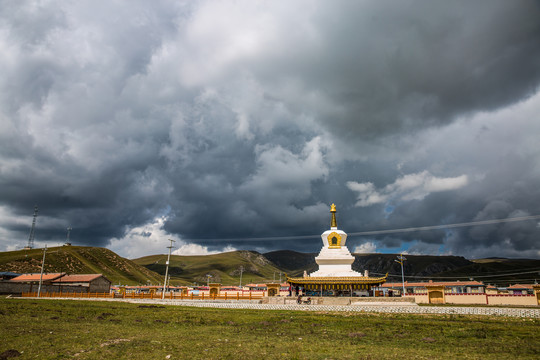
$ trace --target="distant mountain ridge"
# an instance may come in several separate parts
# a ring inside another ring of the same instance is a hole
[[[404,272],[407,276],[430,277],[445,271],[451,271],[473,263],[463,257],[455,256],[414,255],[405,255]],[[390,273],[388,281],[401,281],[401,265],[395,261],[397,258],[397,254],[353,254],[355,257],[355,261],[353,264],[353,269],[359,271],[364,270],[368,270],[370,274],[378,275]],[[395,274],[400,276],[391,276]]]
[[[263,254],[266,258],[280,268],[290,276],[301,276],[305,270],[309,273],[317,270],[318,266],[315,261],[316,253],[304,253],[288,250],[279,250],[266,253]]]
[[[450,271],[473,263],[463,257],[453,256],[408,255],[407,254],[404,269],[408,276],[430,276],[445,271]],[[313,253],[309,254],[286,250],[265,253],[264,256],[277,265],[286,270],[293,276],[300,276],[305,269],[309,273],[319,269],[314,258],[318,255]],[[353,270],[360,272],[367,271],[375,276],[388,274],[401,274],[401,268],[399,263],[395,262],[397,254],[375,254],[353,254],[355,260],[352,266]],[[395,279],[391,275],[389,281]],[[401,282],[401,275],[399,279]]]
[[[405,281],[426,281],[430,279],[437,280],[465,280],[474,279],[489,284],[504,286],[513,283],[533,283],[540,279],[540,260],[532,259],[518,259],[492,258],[469,260],[461,256],[441,255],[407,255],[404,264]],[[395,261],[399,254],[388,254],[372,253],[370,254],[353,254],[355,260],[352,266],[353,270],[361,272],[367,270],[371,276],[381,276],[389,273],[387,282],[402,282],[401,265]],[[315,258],[318,254],[309,254],[286,250],[264,253],[268,259],[287,271],[290,276],[302,276],[304,269],[309,273],[318,269]]]
[[[171,283],[184,284],[205,284],[209,282],[217,282],[228,285],[239,285],[241,275],[243,284],[250,282],[256,283],[271,280],[277,275],[278,280],[280,272],[284,279],[284,271],[278,267],[263,255],[257,252],[241,250],[217,254],[200,256],[188,256],[172,255],[170,260],[169,271],[171,275]],[[151,255],[132,260],[137,264],[164,275],[166,266],[167,255]]]
[[[187,282],[192,281],[200,283],[208,280],[231,284],[239,283],[239,269],[242,265],[245,270],[243,274],[243,285],[247,282],[262,282],[271,281],[277,276],[276,272],[280,272],[284,280],[284,273],[291,277],[302,276],[305,270],[308,274],[318,269],[315,259],[318,253],[302,253],[290,250],[279,250],[261,254],[254,251],[238,251],[213,255],[201,256],[184,256],[172,257],[170,271],[181,271],[181,276],[172,276]],[[405,280],[409,281],[446,280],[467,280],[471,278],[489,283],[505,286],[511,283],[533,283],[535,278],[528,274],[511,276],[505,274],[519,272],[523,269],[537,269],[539,272],[537,276],[540,280],[540,260],[528,259],[485,259],[469,260],[460,256],[412,255],[405,255],[404,270]],[[355,258],[352,268],[356,271],[368,271],[371,276],[382,276],[388,273],[388,282],[401,282],[401,265],[395,261],[398,254],[375,254],[352,254]],[[148,257],[133,260],[137,263],[155,271],[164,274],[166,255],[153,255],[152,260],[155,264],[149,264]],[[205,277],[206,273],[212,275],[210,280]],[[258,259],[256,265],[252,264],[252,259]]]
[[[302,276],[305,270],[308,274],[318,269],[315,259],[317,253],[302,253],[290,250],[281,250],[263,253],[243,250],[204,256],[186,256],[172,255],[169,267],[172,285],[201,285],[210,282],[217,282],[226,285],[235,285],[283,280],[288,276]],[[458,256],[412,255],[405,255],[404,269],[405,279],[409,281],[446,280],[466,280],[473,279],[502,286],[512,283],[533,283],[540,278],[540,260],[492,258],[471,260]],[[45,268],[45,272],[90,273],[102,273],[115,284],[162,284],[165,273],[167,254],[152,255],[130,260],[121,257],[110,250],[102,248],[75,246],[48,248]],[[368,271],[371,276],[381,276],[388,273],[388,282],[401,282],[401,266],[396,262],[397,254],[353,254],[355,258],[352,268],[357,271]],[[25,272],[39,272],[41,267],[42,249],[0,252],[0,271]]]

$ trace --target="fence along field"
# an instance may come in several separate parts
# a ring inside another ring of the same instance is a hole
[[[129,292],[120,294],[112,292],[106,293],[97,293],[51,292],[41,292],[39,297],[49,298],[112,298],[135,299],[161,299],[162,297],[161,293],[147,292],[136,293],[134,292]],[[238,292],[231,294],[226,292],[220,295],[212,294],[206,294],[202,292],[196,296],[192,291],[190,294],[176,293],[170,292],[165,295],[164,299],[187,300],[248,300],[261,299],[266,296],[266,291],[256,292],[249,291],[247,295],[243,292]],[[21,297],[38,297],[37,292],[23,292]]]

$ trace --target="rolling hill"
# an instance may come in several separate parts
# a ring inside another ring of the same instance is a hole
[[[304,271],[311,273],[319,268],[315,261],[316,253],[304,253],[288,250],[280,250],[262,254],[252,251],[236,251],[214,255],[198,256],[171,256],[171,263],[169,269],[171,276],[171,283],[207,283],[207,274],[212,275],[210,282],[219,282],[230,285],[239,283],[240,266],[244,266],[243,284],[250,282],[262,282],[279,278],[279,272],[283,273],[282,277],[284,280],[286,274],[293,277],[303,275]],[[463,257],[453,256],[434,256],[408,255],[404,270],[407,276],[415,276],[419,278],[408,280],[424,280],[424,277],[433,277],[442,272],[455,270],[475,264]],[[353,254],[356,258],[352,266],[354,270],[361,271],[368,270],[373,277],[389,273],[389,281],[401,281],[401,269],[399,264],[395,262],[396,254]],[[164,275],[167,255],[153,255],[133,260],[134,262],[160,274]]]
[[[242,275],[242,284],[263,282],[279,278],[279,274],[284,272],[264,256],[254,251],[235,251],[212,255],[198,256],[187,256],[171,255],[169,270],[171,277],[171,284],[206,284],[208,280],[207,275],[211,275],[210,282],[217,282],[228,285],[235,285],[240,284],[240,278],[241,268],[243,268]],[[167,255],[153,255],[132,260],[137,264],[144,266],[150,270],[154,271],[161,274],[165,273]]]
[[[467,280],[471,278],[489,284],[501,286],[518,283],[533,283],[540,278],[540,260],[530,259],[512,259],[496,258],[471,260],[458,256],[407,255],[404,264],[404,273],[406,281],[449,280]],[[388,282],[401,282],[401,265],[395,261],[399,254],[385,254],[376,253],[372,254],[354,254],[355,260],[352,266],[353,270],[358,271],[368,270],[371,276],[379,276],[388,273]],[[302,276],[304,269],[309,273],[318,268],[315,259],[316,254],[309,254],[286,250],[282,250],[263,254],[272,262],[292,276]]]
[[[279,250],[263,254],[270,261],[285,272],[291,277],[302,276],[304,271],[310,273],[317,270],[318,266],[315,261],[316,253],[301,253],[289,250]]]
[[[242,267],[242,284],[253,283],[261,283],[274,280],[285,279],[285,274],[292,276],[301,276],[306,270],[309,274],[319,268],[315,262],[316,253],[303,253],[287,250],[280,250],[263,254],[253,251],[237,251],[205,256],[184,256],[172,255],[169,270],[172,285],[181,285],[206,284],[208,280],[226,285],[239,285]],[[501,286],[516,283],[534,283],[535,279],[540,279],[540,260],[526,259],[504,259],[498,258],[470,260],[457,256],[406,255],[404,271],[407,281],[446,280],[467,280],[471,278],[490,284]],[[45,267],[46,272],[89,273],[102,273],[115,284],[135,285],[140,284],[162,284],[165,271],[167,255],[153,255],[131,260],[126,259],[105,248],[74,246],[48,248]],[[371,276],[379,276],[389,273],[388,282],[401,282],[401,266],[395,261],[397,254],[352,254],[356,257],[352,266],[355,271],[368,270]],[[7,252],[0,252],[0,271],[23,272],[40,272],[43,249],[32,249]]]
[[[494,258],[489,258],[485,259],[478,259],[472,260],[470,265],[442,272],[436,275],[443,277],[465,277],[474,278],[475,280],[482,281],[486,284],[492,284],[496,286],[507,286],[508,284],[523,283],[534,283],[540,280],[540,260],[536,259],[516,259]]]
[[[459,268],[473,264],[473,263],[463,257],[451,256],[407,255],[407,259],[404,270],[407,275],[412,276],[431,276],[438,273]],[[309,273],[318,269],[318,266],[315,261],[316,253],[299,253],[294,251],[284,250],[266,253],[263,255],[279,267],[283,269],[291,276],[302,276],[304,269]],[[399,264],[395,262],[397,254],[353,254],[355,260],[352,266],[353,270],[362,272],[367,269],[371,275],[377,276],[387,274],[399,274],[399,281],[401,281],[401,268]],[[398,279],[389,275],[389,281],[398,281]]]
[[[427,277],[433,277],[442,272],[457,269],[471,264],[471,262],[463,257],[455,256],[414,255],[406,255],[406,260],[404,263],[404,275],[417,277],[413,279],[409,278],[409,281],[420,281]],[[398,254],[352,254],[356,257],[353,265],[353,269],[358,271],[367,270],[373,275],[382,275],[389,273],[388,282],[401,281],[401,265],[395,261],[397,258]]]
[[[243,274],[243,284],[250,282],[264,282],[273,279],[275,273],[277,278],[280,271],[290,276],[301,276],[305,270],[309,273],[315,271],[318,267],[315,261],[316,253],[302,253],[289,250],[281,250],[262,254],[252,251],[238,251],[206,256],[172,256],[170,269],[171,277],[171,283],[179,282],[184,283],[206,283],[208,274],[212,275],[210,281],[220,282],[227,285],[239,284],[240,266],[247,270]],[[407,255],[403,270],[407,281],[448,280],[467,280],[471,278],[489,283],[505,286],[511,283],[531,283],[535,281],[531,274],[518,275],[507,277],[508,273],[518,273],[528,269],[536,269],[540,272],[540,260],[498,259],[483,259],[471,261],[459,256]],[[398,254],[353,254],[355,258],[352,268],[357,271],[368,270],[371,276],[378,276],[389,273],[388,282],[401,282],[401,266],[395,260]],[[133,260],[138,264],[163,275],[165,271],[166,255],[154,255]],[[540,278],[540,274],[534,276]]]
[[[163,282],[163,277],[156,273],[127,259],[121,257],[112,251],[105,248],[76,246],[48,247],[45,263],[45,272],[65,272],[70,274],[101,273],[114,284],[134,285],[151,283],[158,284]],[[0,252],[0,271],[9,271],[19,273],[40,273],[43,254],[43,249],[31,249],[5,252]]]

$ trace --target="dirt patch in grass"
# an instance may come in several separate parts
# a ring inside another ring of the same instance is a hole
[[[101,320],[103,320],[110,316],[112,316],[116,315],[111,313],[105,312],[100,315],[96,317],[96,319]]]
[[[100,344],[100,347],[110,346],[111,345],[118,344],[124,342],[129,342],[132,340],[128,339],[114,339]]]
[[[14,349],[9,349],[0,354],[0,360],[5,360],[7,359],[21,356],[21,353],[18,351]]]

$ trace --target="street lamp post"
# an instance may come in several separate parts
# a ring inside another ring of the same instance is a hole
[[[402,279],[402,286],[403,290],[402,297],[405,293],[404,276],[404,261],[407,259],[403,256],[402,252],[398,257],[399,260],[394,260],[397,262],[401,265]]]
[[[170,242],[170,246],[167,247],[169,250],[168,256],[166,264],[166,271],[165,276],[163,289],[162,294],[162,299],[164,299],[167,285],[168,277],[168,271],[170,260],[172,246],[173,242],[176,242],[172,239],[168,239],[171,243]]]
[[[41,269],[39,286],[38,287],[38,292],[37,297],[40,297],[41,289],[42,285],[42,281],[44,270],[45,259],[45,255],[47,250],[47,247],[46,244],[43,250],[43,256]]]
[[[243,266],[241,266],[240,269],[240,282],[239,286],[241,289],[242,285],[242,274],[244,270]]]

